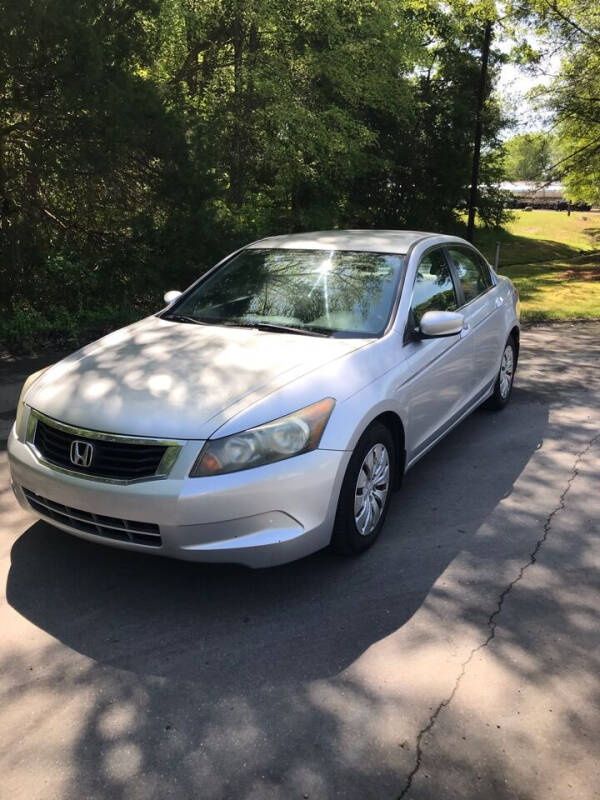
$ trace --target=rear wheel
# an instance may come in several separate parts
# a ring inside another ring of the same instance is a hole
[[[350,555],[360,553],[372,545],[379,534],[383,526],[390,502],[393,477],[395,473],[396,456],[393,438],[387,427],[380,423],[374,423],[367,429],[358,442],[348,465],[340,494],[331,545],[336,552]]]
[[[511,335],[506,343],[502,356],[500,367],[494,387],[493,393],[487,402],[487,407],[493,410],[501,410],[508,404],[512,391],[514,377],[516,365],[516,349],[514,337]]]

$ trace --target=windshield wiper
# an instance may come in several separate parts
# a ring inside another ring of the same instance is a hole
[[[163,319],[180,322],[189,323],[200,325],[205,325],[210,324],[191,316],[178,314],[170,314],[166,315],[163,315]]]
[[[207,326],[219,326],[249,328],[254,329],[272,332],[290,333],[309,336],[326,337],[330,337],[330,333],[310,328],[298,327],[259,321],[255,322],[245,321],[239,321],[227,319],[201,319],[187,315],[173,313],[162,316],[168,320]]]
[[[331,334],[313,328],[297,327],[265,322],[259,322],[252,325],[260,330],[287,333],[291,333],[303,335],[322,337],[329,337]]]
[[[215,323],[230,327],[235,327],[250,328],[270,332],[290,333],[309,336],[328,337],[332,334],[311,328],[298,327],[259,321],[254,322],[246,321],[238,321],[225,319]]]

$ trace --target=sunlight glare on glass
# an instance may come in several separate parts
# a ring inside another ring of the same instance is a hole
[[[328,255],[320,264],[316,270],[317,277],[309,293],[309,298],[322,280],[324,281],[324,285],[326,305],[328,305],[327,288],[327,276],[333,267],[333,256],[335,251],[331,250]]]
[[[317,272],[321,275],[328,274],[326,273],[330,272],[333,266],[333,259],[334,251],[332,250],[329,254],[327,258],[322,261],[318,268]]]

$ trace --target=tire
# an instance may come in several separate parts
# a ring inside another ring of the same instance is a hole
[[[486,407],[492,410],[499,411],[506,407],[511,397],[517,361],[517,355],[514,337],[511,335],[507,341],[502,355],[500,368],[494,385],[494,389],[492,394],[486,403]]]
[[[347,555],[357,555],[371,546],[377,538],[384,524],[391,498],[396,467],[396,455],[394,441],[389,429],[381,423],[375,422],[364,432],[355,448],[347,468],[340,494],[331,543],[331,547],[335,552]],[[382,477],[379,482],[371,483],[370,471],[373,475],[373,466],[384,477],[387,458],[387,478]],[[361,508],[364,513],[355,513],[368,486],[370,496],[363,501]],[[383,486],[387,479],[387,488],[383,492]],[[378,508],[380,514],[374,518]],[[358,485],[364,483],[364,488]],[[367,523],[369,512],[371,516]]]

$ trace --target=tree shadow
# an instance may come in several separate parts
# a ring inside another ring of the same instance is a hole
[[[502,272],[504,267],[526,264],[542,263],[559,260],[569,260],[575,258],[585,251],[564,243],[545,239],[533,239],[529,237],[513,234],[503,229],[495,231],[490,229],[477,231],[474,243],[484,254],[493,265],[495,257],[496,243],[501,242],[499,271]],[[590,236],[590,246],[594,245]]]
[[[600,242],[600,227],[588,227],[583,229],[583,233],[589,236],[597,242]]]
[[[590,417],[586,427],[570,423],[568,414],[548,428],[543,461],[540,453],[538,470],[519,481],[521,494],[525,498],[556,469],[562,447],[570,451],[571,475],[563,473],[545,520],[537,520],[537,530],[544,539],[541,547],[533,547],[513,569],[505,587],[501,612],[494,617],[494,639],[485,646],[485,633],[479,637],[457,688],[437,716],[434,733],[424,739],[422,758],[408,797],[514,798],[563,797],[593,797],[597,786],[597,743],[600,737],[600,718],[596,712],[600,696],[600,651],[594,645],[599,623],[598,598],[599,589],[597,509],[590,505],[598,475],[597,428]],[[450,624],[464,614],[465,589],[456,583],[446,591],[446,611]],[[519,508],[506,513],[511,532],[524,522]],[[535,510],[528,526],[534,530]],[[471,572],[486,567],[480,561]],[[595,439],[595,454],[590,448]]]
[[[477,558],[486,544],[478,533],[513,486],[544,438],[548,422],[548,403],[515,389],[514,403],[500,416],[480,410],[465,421],[407,475],[401,491],[395,496],[381,540],[358,560],[344,560],[324,551],[296,563],[257,572],[238,567],[190,564],[114,550],[77,539],[39,522],[29,527],[12,546],[7,602],[21,615],[84,658],[66,662],[61,645],[51,645],[32,668],[43,670],[36,687],[71,696],[93,686],[94,698],[85,713],[85,722],[74,747],[72,789],[87,797],[168,796],[175,776],[178,797],[292,797],[305,787],[317,798],[353,787],[345,796],[373,796],[373,780],[396,785],[402,763],[352,766],[339,759],[344,745],[343,709],[350,704],[357,715],[379,720],[393,701],[344,675],[370,647],[402,628],[431,598],[432,586],[456,557]],[[17,681],[25,667],[22,656],[12,653],[1,664],[4,681]],[[488,612],[476,605],[460,608],[461,624],[481,626]],[[418,649],[443,632],[437,627],[412,633],[411,646]],[[525,511],[516,521],[521,526],[529,517]]]
[[[579,283],[599,280],[599,267],[600,254],[579,257],[573,260],[558,260],[550,262],[519,264],[503,267],[501,265],[499,272],[506,275],[516,283],[521,303],[535,302],[543,292],[550,290],[558,291],[569,288],[569,284],[573,282]],[[549,302],[551,307],[549,311],[543,309],[529,309],[527,319],[541,321],[545,319],[551,320],[556,312],[556,303]],[[574,306],[574,301],[570,299],[570,304]]]

